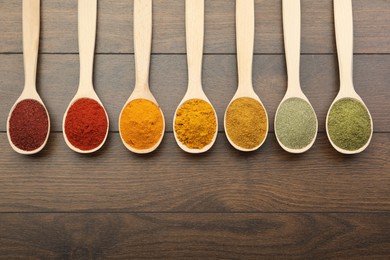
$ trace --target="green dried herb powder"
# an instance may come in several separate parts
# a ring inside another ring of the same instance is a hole
[[[301,149],[307,146],[312,142],[316,135],[317,127],[317,121],[315,113],[313,109],[309,103],[304,100],[300,98],[289,98],[282,103],[279,108],[276,115],[275,120],[275,132],[276,136],[281,144],[290,149]]]
[[[329,113],[327,123],[328,136],[334,144],[343,149],[351,151],[357,150],[364,146],[368,142],[372,132],[370,115],[363,104],[358,100],[350,98],[344,98],[333,104]]]

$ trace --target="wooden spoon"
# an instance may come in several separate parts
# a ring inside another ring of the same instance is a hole
[[[331,144],[338,152],[346,154],[354,154],[362,152],[369,144],[371,140],[373,131],[373,121],[370,113],[367,107],[361,98],[356,92],[353,85],[353,25],[352,4],[351,0],[334,0],[334,13],[335,27],[337,51],[338,56],[340,80],[340,89],[337,96],[332,103],[328,111],[326,121],[326,131]],[[329,136],[328,121],[330,112],[334,104],[338,101],[347,98],[354,99],[361,103],[366,110],[370,118],[371,126],[371,133],[369,138],[365,145],[358,149],[352,151],[343,149],[334,144]]]
[[[276,120],[280,108],[287,99],[294,98],[298,98],[306,102],[310,107],[315,115],[314,110],[308,99],[302,91],[300,83],[300,35],[301,19],[300,0],[283,0],[282,4],[283,14],[283,27],[285,48],[286,62],[288,77],[288,87],[285,95],[278,107],[275,118],[275,133],[278,141],[281,147],[288,152],[293,153],[302,153],[308,150],[314,143],[317,135],[318,127],[318,122],[316,117],[315,133],[311,142],[304,147],[299,149],[293,149],[286,146],[279,140],[276,125]]]
[[[68,106],[63,119],[63,133],[65,141],[69,148],[79,153],[91,153],[97,151],[104,143],[108,135],[108,131],[106,131],[106,136],[99,146],[89,150],[82,150],[71,144],[66,135],[65,130],[65,121],[70,107],[78,100],[82,98],[87,98],[95,101],[103,108],[107,118],[107,125],[109,123],[107,114],[102,103],[94,90],[93,83],[93,69],[94,53],[96,33],[97,9],[97,0],[78,0],[78,31],[79,45],[80,67],[80,77],[78,90]]]
[[[174,130],[174,135],[177,143],[181,149],[189,153],[203,153],[210,149],[215,142],[218,130],[218,124],[217,115],[211,103],[205,94],[202,88],[201,78],[202,70],[203,43],[204,37],[204,0],[186,0],[185,6],[186,22],[186,44],[187,52],[188,74],[188,86],[186,94],[178,106],[173,121],[173,127],[175,128],[176,115],[179,108],[187,101],[193,99],[200,99],[210,104],[213,109],[216,121],[216,130],[211,142],[202,148],[200,149],[195,149],[189,148],[180,141],[177,136]]]
[[[225,112],[224,119],[224,124],[225,130],[227,129],[226,124],[226,114],[231,103],[237,99],[245,97],[251,98],[260,103],[264,110],[266,116],[267,124],[265,135],[261,143],[250,149],[244,148],[236,144],[230,139],[228,134],[226,134],[227,138],[232,146],[238,150],[243,151],[253,151],[259,148],[265,142],[268,132],[268,116],[265,108],[259,97],[254,91],[252,81],[252,72],[253,56],[254,42],[255,22],[254,11],[255,13],[254,4],[254,0],[236,0],[236,33],[237,55],[238,74],[239,80],[237,91],[230,102]]]
[[[120,118],[128,103],[136,99],[145,99],[151,101],[158,107],[159,106],[155,98],[149,88],[149,73],[150,59],[152,36],[152,0],[134,0],[134,51],[135,61],[136,81],[134,91],[126,102],[120,114]],[[165,127],[165,122],[163,113],[160,107],[160,112],[163,119],[163,123],[162,134],[158,142],[153,147],[146,149],[137,149],[127,144],[121,135],[122,141],[126,148],[133,152],[142,154],[154,151],[160,144],[163,138]],[[120,123],[119,128],[120,130]]]
[[[34,154],[42,150],[45,145],[46,145],[50,131],[50,119],[46,108],[36,89],[36,77],[38,54],[39,41],[40,23],[40,0],[23,0],[23,52],[24,64],[25,82],[24,89],[12,108],[8,116],[7,125],[7,134],[11,147],[17,152],[21,154]],[[9,123],[12,113],[17,105],[22,101],[28,99],[34,100],[40,103],[46,111],[48,122],[48,128],[46,138],[41,146],[31,151],[26,151],[18,148],[13,143],[10,136]]]

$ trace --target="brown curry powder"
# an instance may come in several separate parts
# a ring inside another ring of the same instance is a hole
[[[266,136],[268,129],[268,122],[266,112],[261,103],[254,99],[247,97],[243,97],[234,100],[229,106],[226,112],[225,123],[226,133],[231,141],[238,146],[245,149],[252,149],[262,144]]]
[[[159,142],[163,133],[163,129],[164,125],[163,120],[163,116],[158,106],[154,103],[145,99],[135,99],[127,104],[121,114],[120,121],[120,133],[123,140],[130,146],[136,149],[147,149],[151,148]]]
[[[189,148],[194,149],[201,149],[212,142],[214,136],[217,130],[216,117],[215,113],[211,105],[207,102],[203,100],[199,99],[191,99],[182,104],[176,113],[176,116],[174,124],[174,128],[176,135],[180,142]]]

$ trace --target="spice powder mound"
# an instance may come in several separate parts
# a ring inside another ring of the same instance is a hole
[[[37,149],[43,145],[46,140],[48,135],[49,123],[49,117],[45,108],[41,103],[35,100],[30,99],[26,99],[21,101],[16,105],[11,114],[9,122],[9,135],[12,142],[16,147],[22,150],[27,151],[32,151]]]
[[[312,107],[306,100],[299,98],[289,98],[282,103],[278,109],[275,118],[275,134],[281,144],[290,149],[301,149],[306,147],[312,143],[316,136],[317,128],[317,120],[316,115]]]
[[[144,99],[135,99],[127,104],[121,113],[120,122],[120,133],[123,140],[130,146],[136,149],[149,149],[156,145],[160,140],[162,136],[164,128],[164,123],[163,116],[159,107],[151,101]]]
[[[246,149],[252,149],[262,144],[266,136],[268,129],[268,122],[266,112],[260,102],[252,98],[247,97],[243,97],[234,100],[229,106],[226,112],[225,119],[226,133],[230,140],[236,145]]]
[[[361,149],[369,140],[371,135],[372,129],[370,116],[364,105],[358,100],[350,98],[344,98],[334,103],[329,113],[327,123],[328,133],[331,140],[334,144],[343,149],[351,151]]]
[[[108,120],[104,108],[95,100],[87,98],[81,98],[72,104],[67,113],[65,120],[65,133],[68,140],[73,146],[81,150],[91,150],[97,148],[105,139],[108,129]]]
[[[207,102],[203,100],[199,99],[190,99],[182,104],[177,111],[175,120],[174,125],[174,130],[179,141],[186,146],[191,149],[201,149],[212,142],[214,136],[217,130],[216,116],[214,111],[211,105]]]

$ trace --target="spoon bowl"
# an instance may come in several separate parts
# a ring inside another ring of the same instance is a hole
[[[302,91],[295,91],[293,94],[293,91],[287,91],[287,92],[280,103],[275,114],[274,127],[277,140],[280,146],[287,152],[296,154],[303,153],[310,149],[315,142],[317,136],[318,128],[318,122],[313,108],[307,97],[306,97]],[[279,138],[277,129],[276,125],[277,125],[276,121],[280,112],[282,107],[284,106],[286,101],[288,101],[289,100],[304,101],[306,105],[308,108],[307,110],[312,112],[313,115],[314,113],[315,121],[315,128],[314,133],[311,137],[311,141],[307,143],[304,147],[300,148],[292,148],[285,145],[284,145],[283,141]]]
[[[38,55],[40,24],[40,0],[23,0],[23,50],[24,66],[25,82],[24,89],[21,94],[12,107],[9,113],[7,121],[7,136],[10,144],[14,151],[19,152],[17,153],[28,155],[37,153],[45,147],[50,133],[50,118],[47,109],[44,104],[36,89],[36,75]],[[17,146],[16,146],[12,140],[10,132],[10,121],[16,107],[22,102],[29,100],[38,102],[45,110],[48,125],[46,137],[39,147],[32,150],[27,150],[21,149]]]
[[[372,117],[366,105],[359,95],[351,88],[349,89],[353,91],[346,92],[342,92],[340,91],[332,103],[327,113],[326,122],[326,130],[328,138],[331,144],[334,148],[337,151],[344,154],[355,154],[360,153],[366,149],[370,143],[373,133],[373,122]],[[329,129],[329,120],[331,112],[334,107],[339,101],[346,100],[346,99],[355,100],[357,101],[363,106],[367,113],[369,117],[370,125],[370,133],[369,137],[364,145],[359,148],[354,150],[350,150],[344,149],[334,143],[331,137],[331,135]]]
[[[94,92],[93,89],[87,93],[83,93],[84,91],[77,92],[69,104],[67,108],[63,118],[62,129],[65,142],[70,149],[78,153],[84,154],[91,153],[92,153],[100,149],[104,144],[107,138],[108,134],[109,122],[108,115],[103,105],[103,104],[97,95],[95,91]],[[66,126],[66,120],[68,115],[69,109],[78,101],[83,99],[89,99],[94,101],[101,106],[101,107],[104,111],[107,122],[107,131],[106,131],[104,139],[102,140],[100,144],[92,149],[84,150],[80,149],[72,144],[69,140],[65,130]],[[79,88],[79,90],[84,88],[83,87]]]
[[[264,143],[267,138],[268,134],[268,123],[269,121],[267,112],[263,104],[257,94],[253,91],[252,93],[240,93],[236,92],[232,99],[229,103],[225,112],[224,117],[224,128],[227,129],[226,122],[226,118],[227,112],[231,104],[235,101],[241,98],[250,98],[256,100],[261,106],[264,110],[266,117],[267,126],[265,131],[265,135],[263,139],[259,144],[252,148],[245,148],[238,145],[232,140],[231,139],[227,133],[226,136],[231,145],[236,149],[240,151],[247,152],[255,151],[256,150],[260,148]]]
[[[122,109],[119,118],[119,123],[122,116],[122,114],[125,110],[128,105],[129,104],[133,101],[142,99],[145,100],[152,102],[159,110],[161,115],[163,127],[162,125],[162,131],[161,135],[159,139],[152,147],[144,149],[139,149],[135,148],[127,143],[123,138],[121,130],[119,131],[120,133],[121,139],[124,145],[129,151],[140,154],[145,154],[153,152],[154,150],[158,148],[161,143],[164,136],[165,128],[165,120],[163,112],[151,92],[143,91],[145,92],[139,93],[133,92],[131,96],[128,99]],[[120,130],[120,126],[119,124],[119,128]]]
[[[336,39],[340,77],[340,89],[336,97],[332,103],[328,111],[326,121],[326,130],[328,138],[332,146],[339,152],[345,154],[355,154],[361,152],[367,148],[371,140],[373,133],[373,121],[370,113],[367,107],[361,98],[354,89],[353,80],[353,25],[352,4],[352,0],[334,0],[334,16]],[[338,102],[342,101],[347,99],[352,101],[357,101],[368,117],[370,122],[369,135],[365,143],[356,149],[349,150],[341,147],[332,140],[329,127],[330,117],[332,110]]]
[[[20,154],[29,155],[37,153],[41,151],[45,146],[48,140],[49,135],[50,131],[50,118],[47,109],[38,94],[38,93],[33,94],[29,93],[28,94],[24,91],[22,94],[16,101],[12,107],[9,113],[7,121],[7,135],[10,145],[13,149],[15,151]],[[37,102],[44,108],[46,115],[48,123],[47,129],[47,133],[45,138],[41,145],[37,148],[32,150],[23,150],[16,146],[12,140],[10,130],[10,123],[11,117],[15,109],[20,103],[24,101],[29,101],[27,100],[32,100]]]
[[[191,91],[196,88],[193,88],[189,87],[187,92],[184,97],[179,104],[175,112],[175,114],[173,120],[173,124],[174,130],[175,128],[176,116],[178,112],[182,105],[191,100],[198,99],[206,102],[211,106],[214,113],[216,124],[216,130],[212,138],[211,142],[206,145],[200,149],[195,149],[187,147],[187,146],[180,141],[177,135],[175,130],[174,131],[173,130],[175,139],[178,145],[183,151],[196,154],[199,153],[203,153],[207,151],[212,147],[216,140],[217,134],[218,124],[217,115],[213,106],[201,88],[202,87],[197,87],[196,90],[198,91]]]
[[[165,130],[165,120],[164,115],[149,87],[149,75],[150,59],[152,36],[152,0],[134,0],[134,50],[136,73],[136,81],[134,90],[126,102],[121,111],[119,118],[119,132],[123,143],[126,148],[132,152],[140,154],[145,154],[154,151],[160,144],[163,138]],[[121,118],[127,106],[133,101],[140,99],[150,101],[158,108],[162,118],[162,123],[161,136],[155,144],[149,148],[141,149],[136,148],[128,144],[123,137],[121,127]]]

